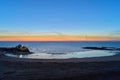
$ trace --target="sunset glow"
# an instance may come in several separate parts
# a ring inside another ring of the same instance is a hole
[[[116,38],[105,36],[62,36],[48,35],[49,36],[45,35],[47,36],[5,36],[1,37],[3,36],[0,37],[0,41],[105,41],[118,40]]]

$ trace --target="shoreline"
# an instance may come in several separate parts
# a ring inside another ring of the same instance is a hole
[[[7,60],[12,61],[21,61],[25,62],[23,61],[34,62],[62,62],[60,63],[65,62],[99,62],[104,61],[102,62],[109,61],[120,61],[120,53],[110,56],[106,56],[96,57],[91,57],[79,58],[75,58],[61,59],[39,59],[25,58],[19,58],[6,56],[2,55],[0,56],[0,60],[7,61]]]

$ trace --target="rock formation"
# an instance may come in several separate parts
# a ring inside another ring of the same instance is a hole
[[[16,50],[23,52],[30,52],[28,48],[20,44],[14,48],[16,48]]]
[[[98,50],[118,50],[119,52],[120,48],[110,47],[83,47],[83,49],[87,49]]]
[[[27,54],[31,54],[31,53],[28,48],[20,44],[18,46],[11,48],[0,48],[0,51],[12,53],[18,55],[22,54],[23,55]]]

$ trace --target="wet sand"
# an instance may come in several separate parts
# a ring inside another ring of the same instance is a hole
[[[120,80],[120,75],[119,77],[120,71],[120,56],[118,53],[118,55],[106,57],[93,58],[89,58],[73,59],[43,59],[39,60],[35,59],[21,59],[8,57],[0,56],[0,80]]]

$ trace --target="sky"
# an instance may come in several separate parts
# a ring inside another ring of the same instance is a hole
[[[87,41],[91,40],[95,41],[108,40],[112,40],[119,41],[120,39],[120,0],[0,0],[0,41],[49,41],[82,41]]]

